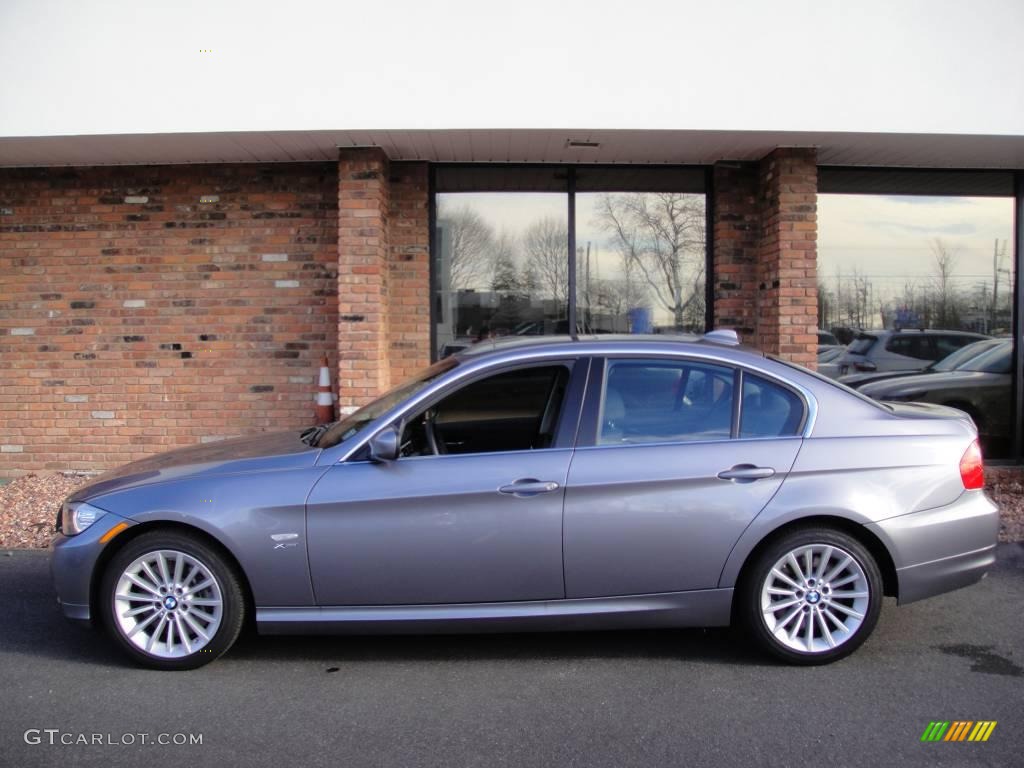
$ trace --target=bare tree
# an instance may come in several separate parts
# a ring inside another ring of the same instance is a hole
[[[494,231],[483,217],[468,205],[453,209],[442,207],[438,214],[438,218],[448,233],[450,261],[449,268],[451,290],[478,288],[488,284],[494,243]]]
[[[534,282],[553,299],[560,314],[567,308],[568,296],[568,233],[566,223],[558,218],[546,217],[531,224],[523,235],[522,241],[527,263],[527,282]]]
[[[509,292],[522,291],[524,281],[520,275],[517,265],[516,244],[515,237],[505,231],[503,231],[492,240],[490,257],[491,267],[491,281],[490,286],[492,291]]]
[[[935,298],[935,321],[940,328],[950,328],[959,326],[959,309],[954,278],[958,260],[956,253],[940,238],[935,238],[931,244],[934,261],[934,270],[932,278],[933,293]]]
[[[676,327],[703,324],[704,275],[705,265],[705,215],[703,199],[699,196],[679,193],[629,193],[603,195],[598,204],[598,221],[612,235],[625,263],[636,268],[658,304],[671,313]]]

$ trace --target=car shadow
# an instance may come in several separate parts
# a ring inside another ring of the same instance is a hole
[[[224,660],[257,661],[317,661],[325,664],[398,661],[469,662],[502,660],[545,661],[576,661],[590,659],[672,659],[706,663],[772,665],[773,661],[757,653],[735,632],[727,628],[679,629],[467,634],[455,635],[360,635],[262,636],[251,633],[240,639]]]
[[[253,630],[246,631],[217,665],[230,665],[236,662],[312,662],[326,666],[375,662],[469,662],[502,660],[575,661],[590,659],[672,659],[706,663],[773,666],[776,662],[756,652],[738,633],[726,628],[694,629],[634,630],[443,635],[259,635]],[[34,621],[21,623],[0,635],[0,658],[18,655],[61,661],[119,667],[133,666],[113,645],[103,630],[64,619],[51,601],[25,601],[25,608],[36,616]]]
[[[353,635],[261,636],[250,628],[217,664],[260,661],[307,661],[324,664],[396,661],[566,660],[631,658],[676,659],[708,663],[773,665],[773,661],[757,653],[739,633],[726,628],[680,629],[438,635]],[[14,664],[17,656],[124,668],[131,665],[113,645],[104,632],[87,624],[67,621],[61,614],[46,571],[46,559],[43,553],[22,552],[0,558],[0,616],[5,618],[0,638],[0,660]]]

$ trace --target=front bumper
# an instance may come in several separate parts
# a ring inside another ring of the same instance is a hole
[[[50,568],[59,606],[66,618],[87,622],[90,618],[90,597],[93,573],[100,554],[115,538],[105,544],[99,540],[113,528],[122,523],[132,526],[135,522],[108,512],[83,532],[74,536],[56,535],[50,545]]]
[[[898,602],[905,604],[967,586],[980,580],[995,562],[999,520],[998,508],[980,491],[966,491],[951,505],[898,516],[866,526],[881,539],[892,556],[898,580]]]

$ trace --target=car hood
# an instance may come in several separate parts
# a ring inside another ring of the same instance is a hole
[[[164,482],[197,476],[283,469],[314,465],[321,450],[302,443],[298,429],[285,432],[261,434],[183,448],[157,454],[104,473],[68,497],[68,501],[80,501],[127,488]]]
[[[1000,378],[1007,375],[972,371],[950,371],[908,376],[866,384],[859,388],[860,393],[876,399],[882,399],[934,392],[949,389],[988,386],[999,383]]]

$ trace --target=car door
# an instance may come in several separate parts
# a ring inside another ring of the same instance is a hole
[[[807,412],[803,397],[780,381],[718,363],[681,358],[612,358],[594,363],[577,448],[569,474],[565,505],[564,546],[566,597],[575,598],[666,592],[714,588],[730,551],[742,532],[775,494],[795,461]]]
[[[562,565],[562,516],[564,491],[589,361],[560,360],[487,372],[401,419],[403,455],[389,463],[351,460],[332,467],[312,491],[306,504],[311,577],[319,605],[409,605],[556,599],[564,597]]]

